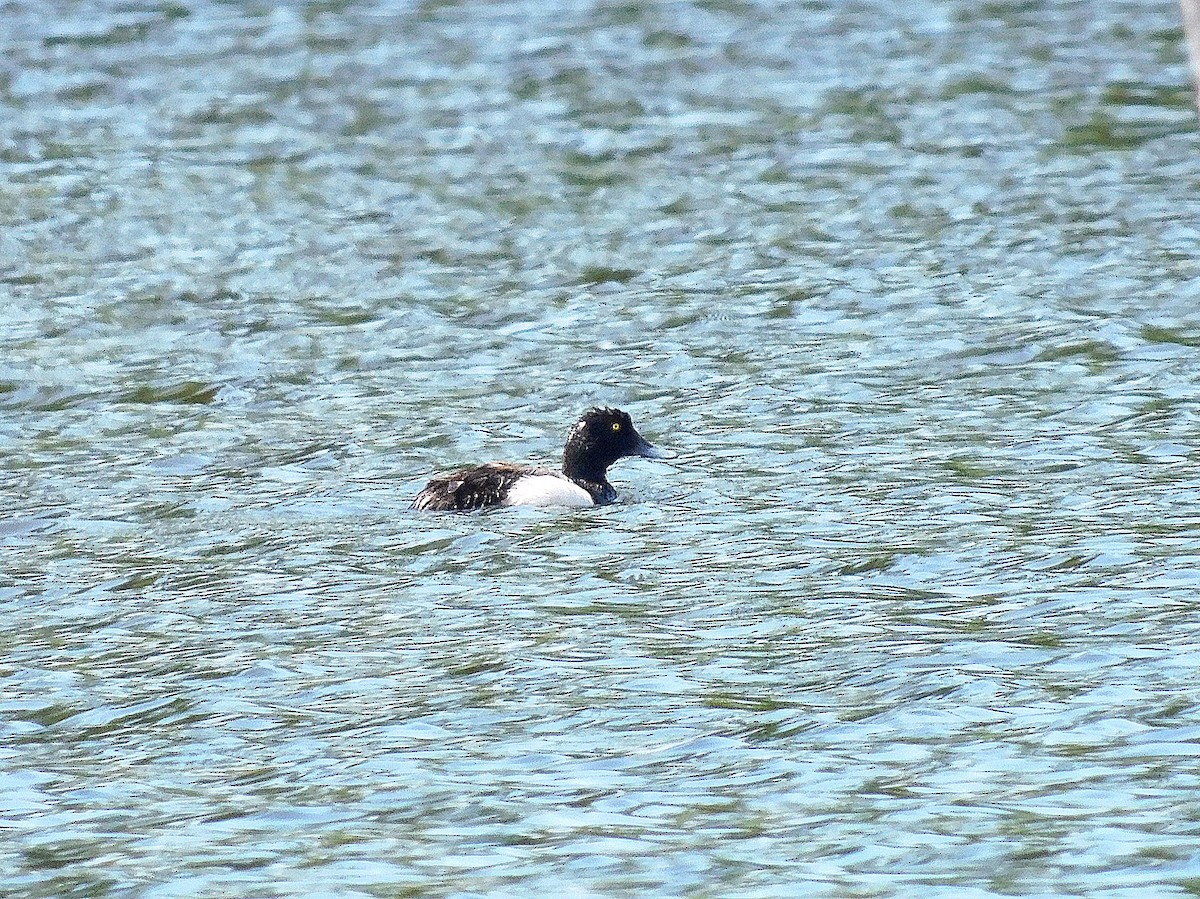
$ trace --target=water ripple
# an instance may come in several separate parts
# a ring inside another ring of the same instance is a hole
[[[0,667],[0,868],[9,891],[28,896],[364,895],[803,896],[1190,895],[1199,881],[1195,766],[1200,734],[1196,433],[1195,123],[1174,7],[1075,6],[954,3],[928,10],[880,5],[609,4],[572,8],[529,2],[509,6],[371,3],[271,9],[187,2],[7,8],[0,166],[9,189],[0,210],[0,439],[4,445]],[[415,516],[407,504],[432,471],[492,457],[554,462],[574,415],[599,402],[628,408],[648,437],[678,452],[671,465],[625,461],[611,472],[623,502],[587,511]]]

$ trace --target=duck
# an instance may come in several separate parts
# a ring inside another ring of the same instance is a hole
[[[549,468],[502,462],[492,462],[435,476],[416,496],[411,505],[412,510],[469,512],[487,508],[509,506],[573,507],[578,508],[611,504],[617,499],[617,492],[607,479],[607,469],[622,457],[641,457],[651,459],[670,459],[670,454],[647,441],[636,429],[629,414],[619,409],[598,407],[584,413],[568,433],[560,472]]]

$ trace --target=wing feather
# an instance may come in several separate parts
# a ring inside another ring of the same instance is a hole
[[[465,512],[500,505],[508,491],[519,478],[533,474],[554,474],[551,470],[507,463],[496,462],[456,471],[433,478],[415,498],[412,504],[413,510],[434,511],[456,511]]]

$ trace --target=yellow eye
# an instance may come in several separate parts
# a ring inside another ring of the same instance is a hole
[[[619,432],[621,429],[621,422],[612,422],[612,430],[615,432]]]

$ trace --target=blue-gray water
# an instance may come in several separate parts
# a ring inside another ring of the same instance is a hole
[[[1186,896],[1200,894],[1200,149],[1175,1],[941,2],[452,3],[62,2],[0,4],[0,641],[0,893],[5,896],[756,897]],[[680,453],[675,463],[624,462],[612,472],[623,502],[584,512],[511,511],[479,516],[412,515],[406,505],[433,470],[484,459],[554,460],[577,413],[598,402],[626,407],[647,437]]]

